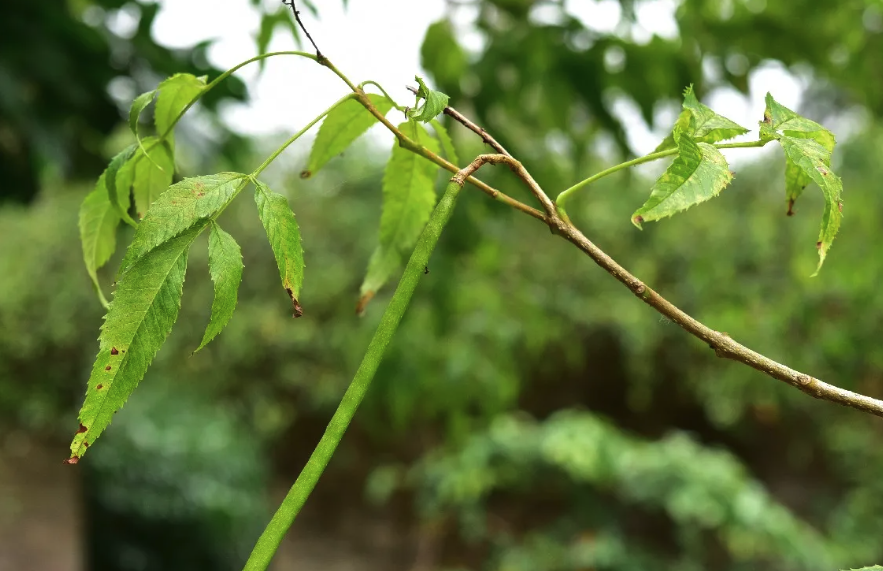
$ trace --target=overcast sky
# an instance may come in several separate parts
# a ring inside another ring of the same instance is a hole
[[[343,10],[342,0],[316,0],[321,6],[321,20],[316,20],[305,9],[302,14],[311,33],[325,54],[355,82],[371,78],[384,85],[398,101],[405,103],[411,99],[405,88],[420,71],[419,50],[426,28],[445,14],[445,0],[418,0],[397,0],[350,0],[348,10]],[[346,86],[325,69],[301,58],[284,56],[270,59],[262,76],[258,78],[257,64],[238,71],[238,76],[249,84],[252,98],[245,104],[233,104],[224,110],[223,117],[235,130],[247,134],[263,134],[297,130],[347,91]],[[256,54],[254,39],[259,23],[258,13],[247,0],[160,0],[161,8],[153,29],[157,42],[172,47],[185,47],[209,39],[216,40],[209,52],[210,63],[222,69],[230,67]],[[773,92],[777,100],[791,108],[799,107],[802,88],[801,82],[779,66],[770,64],[756,71],[750,78],[751,96],[746,98],[733,90],[718,90],[706,96],[705,103],[747,128],[755,128],[764,108],[763,98],[767,90]],[[636,40],[645,41],[655,34],[672,38],[677,32],[674,16],[677,0],[650,0],[637,4]],[[568,11],[596,30],[613,31],[620,19],[618,0],[567,0],[565,4]],[[629,138],[638,153],[651,152],[665,133],[648,131],[635,106],[626,100],[615,104],[615,110],[626,123]],[[460,25],[458,38],[468,48],[480,48],[482,39],[478,33]],[[279,31],[271,44],[271,50],[296,49],[292,39]],[[552,18],[555,12],[537,8],[530,16],[540,21]],[[460,21],[469,22],[472,15],[458,8]],[[750,159],[755,153],[741,152],[731,158]],[[266,6],[275,7],[277,0],[266,0]]]

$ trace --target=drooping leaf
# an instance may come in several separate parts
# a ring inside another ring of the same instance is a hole
[[[213,216],[226,206],[238,192],[248,184],[248,176],[240,173],[225,172],[217,174],[185,179],[173,185],[156,199],[137,228],[120,268],[119,275],[123,275],[137,260],[155,248],[191,227],[199,220]]]
[[[282,285],[292,302],[294,317],[300,317],[303,312],[299,302],[304,273],[304,263],[300,232],[293,213],[285,197],[272,191],[263,183],[259,181],[256,184],[255,198],[259,216],[264,227],[278,266]]]
[[[170,130],[183,109],[199,96],[205,87],[205,80],[186,73],[180,73],[172,76],[160,83],[158,90],[158,94],[155,111],[155,123],[158,135],[162,137],[168,133],[171,141]]]
[[[655,150],[657,152],[677,147],[674,135],[675,130],[687,134],[692,137],[695,142],[713,143],[729,139],[750,131],[729,119],[718,114],[705,105],[699,102],[694,93],[692,84],[684,90],[683,110],[680,114],[673,130]]]
[[[129,200],[128,187],[122,184],[118,190],[117,175],[127,162],[129,162],[137,148],[137,144],[132,144],[116,155],[111,161],[105,172],[105,183],[110,202],[116,210],[121,219],[133,226],[137,225],[128,214]]]
[[[326,116],[321,125],[311,151],[307,167],[301,174],[302,179],[313,175],[330,160],[344,151],[359,137],[378,121],[375,116],[368,112],[361,103],[354,99],[349,99],[335,108]],[[384,96],[370,93],[369,97],[373,105],[384,115],[392,108],[392,102]]]
[[[383,210],[380,223],[380,242],[371,259],[366,276],[361,287],[362,300],[359,305],[363,308],[365,304],[385,283],[393,271],[400,267],[403,253],[412,247],[426,223],[435,204],[434,178],[438,167],[422,157],[395,144],[383,178]],[[401,131],[433,152],[438,152],[438,144],[423,127],[414,121],[408,121],[398,126]]]
[[[459,159],[452,141],[446,129],[438,119],[433,119],[430,123],[437,136],[444,154],[448,161],[456,165],[459,165]]]
[[[822,265],[839,228],[842,217],[842,181],[830,168],[830,152],[822,145],[813,139],[785,136],[780,136],[779,141],[789,161],[807,177],[818,185],[822,190],[825,200],[825,204],[820,233],[817,244],[820,259],[818,266],[813,276],[817,275]]]
[[[834,135],[818,123],[803,117],[775,101],[769,92],[766,97],[766,109],[764,115],[764,120],[761,124],[761,135],[765,140],[780,139],[777,131],[781,131],[784,135],[794,138],[812,139],[818,143],[827,150],[829,157],[823,161],[826,167],[830,167],[830,155],[833,151],[836,143]],[[802,168],[795,164],[786,152],[786,168],[785,172],[787,211],[789,215],[793,214],[793,205],[811,179]]]
[[[132,132],[138,138],[138,123],[142,112],[153,100],[158,90],[153,90],[142,94],[134,100],[130,109],[129,118],[129,125]]]
[[[187,262],[187,254],[194,239],[207,225],[209,221],[201,221],[181,235],[165,243],[137,261],[127,273],[120,278],[116,292],[101,330],[99,341],[99,351],[88,382],[85,400],[79,415],[80,426],[71,443],[71,463],[75,463],[95,441],[111,422],[114,412],[121,408],[143,377],[149,365],[169,334],[178,314]]]
[[[209,268],[214,287],[214,297],[212,305],[210,321],[201,343],[195,352],[200,350],[219,334],[229,322],[236,308],[238,289],[241,281],[243,269],[241,250],[234,238],[219,227],[216,222],[212,221],[209,239]]]
[[[149,137],[143,140],[143,150],[139,149],[136,154],[132,185],[136,210],[135,211],[139,219],[144,217],[150,206],[172,183],[175,166],[171,148],[165,141],[161,142],[155,137]]]
[[[262,14],[258,32],[255,38],[258,54],[264,54],[268,52],[268,48],[276,29],[280,26],[288,29],[295,41],[296,45],[300,46],[300,40],[298,30],[289,8],[285,5],[272,14],[268,13]],[[263,59],[258,62],[259,70],[263,71],[267,59]]]
[[[705,143],[697,143],[686,134],[678,134],[677,138],[679,153],[676,158],[654,185],[649,198],[642,207],[632,215],[632,222],[640,229],[643,222],[661,219],[685,210],[692,206],[717,196],[733,179],[724,156],[712,145]]]
[[[110,202],[105,183],[105,174],[102,174],[92,192],[87,195],[80,208],[79,215],[79,227],[85,266],[101,302],[106,307],[108,303],[98,282],[97,271],[110,259],[116,248],[116,231],[120,221],[119,214]]]
[[[448,103],[449,99],[448,95],[441,92],[429,89],[422,78],[414,76],[419,86],[417,93],[417,99],[423,99],[423,103],[415,109],[409,110],[408,115],[410,119],[426,123],[443,112]]]

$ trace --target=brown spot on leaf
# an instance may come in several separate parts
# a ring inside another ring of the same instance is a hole
[[[119,353],[118,349],[116,347],[112,347],[110,354],[113,355],[118,355]]]
[[[76,433],[77,434],[81,434],[87,432],[88,429],[81,423],[79,426],[79,428]]]
[[[109,371],[113,368],[109,365],[105,367],[105,371]]]
[[[772,121],[770,113],[767,111],[765,111],[764,114],[763,122],[769,124],[771,124]]]
[[[306,179],[311,177],[313,173],[309,170],[303,170],[300,174],[300,178],[302,179]]]
[[[102,384],[98,384],[96,387],[96,390],[100,390],[104,387],[103,386]]]
[[[365,294],[361,296],[357,304],[356,309],[356,315],[363,315],[369,302],[372,300],[376,292],[368,290]]]
[[[137,216],[139,219],[140,220],[144,218],[144,217],[143,213],[139,212],[138,211]]]
[[[84,441],[83,444],[84,448],[88,448],[89,444],[87,441]]]
[[[293,308],[293,318],[300,318],[303,314],[303,310],[298,301],[295,297],[291,288],[285,288],[287,293],[291,299]]]
[[[633,220],[638,224],[642,224],[644,221],[643,217],[639,215],[640,216],[635,216]]]
[[[788,206],[786,214],[788,216],[793,216],[794,212],[793,208],[795,201],[794,199],[789,199],[788,202]]]
[[[822,246],[822,242],[820,240],[816,245],[817,249],[821,250]]]
[[[843,211],[843,204],[842,202],[838,202],[838,209],[841,214]]]
[[[79,459],[79,458],[74,456],[63,461],[63,463],[70,465],[74,465],[78,463]]]

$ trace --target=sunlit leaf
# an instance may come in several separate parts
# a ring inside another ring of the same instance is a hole
[[[718,195],[733,179],[724,156],[712,145],[705,143],[697,143],[684,133],[677,136],[679,153],[677,157],[654,185],[649,198],[644,205],[632,215],[632,221],[640,229],[642,222],[657,220],[683,211],[694,205],[708,200]]]
[[[87,195],[80,208],[79,215],[79,227],[84,260],[88,274],[103,305],[108,305],[98,280],[97,271],[110,259],[116,248],[116,231],[120,221],[119,214],[110,202],[105,183],[105,174],[102,174],[92,192]]]
[[[255,198],[259,216],[264,227],[278,266],[282,285],[292,302],[294,317],[300,317],[303,313],[299,301],[304,275],[304,260],[300,232],[293,213],[285,197],[272,191],[263,183],[259,181],[256,184]]]
[[[171,186],[155,200],[138,226],[119,271],[119,275],[123,274],[140,258],[163,243],[188,229],[198,221],[213,216],[226,206],[238,192],[248,184],[249,180],[245,174],[226,172],[217,174],[185,179]]]
[[[169,140],[172,140],[170,130],[181,112],[195,99],[199,96],[205,87],[205,80],[186,73],[180,73],[172,76],[160,83],[158,90],[158,95],[155,110],[155,123],[158,136],[169,134]]]
[[[672,131],[653,152],[657,152],[678,147],[674,136],[675,132],[687,134],[697,142],[713,143],[729,139],[748,132],[749,130],[718,114],[708,107],[697,100],[692,85],[686,88],[682,105],[683,109]]]
[[[212,221],[209,239],[209,268],[214,287],[214,297],[211,310],[211,317],[202,341],[196,351],[200,350],[222,331],[231,319],[236,306],[238,290],[242,278],[243,268],[241,250],[234,238],[219,227],[216,223]]]
[[[449,99],[448,95],[440,92],[429,89],[422,78],[415,76],[415,80],[418,82],[419,88],[417,94],[417,99],[423,99],[423,103],[415,109],[409,110],[408,114],[409,118],[426,123],[443,112],[448,103]]]
[[[383,209],[380,224],[380,242],[370,261],[367,273],[361,288],[360,309],[383,286],[393,272],[401,266],[403,254],[413,246],[426,223],[435,204],[434,178],[438,167],[422,157],[395,144],[383,178]],[[420,125],[412,120],[398,126],[401,131],[433,152],[438,152],[438,142]]]
[[[189,248],[195,238],[207,225],[209,221],[202,221],[193,227],[140,258],[120,280],[99,337],[99,351],[88,382],[86,397],[79,415],[80,426],[71,443],[72,462],[81,457],[111,422],[114,412],[120,409],[143,377],[149,365],[171,331],[179,311]]]
[[[137,151],[133,160],[137,161],[134,166],[132,186],[137,218],[143,218],[151,205],[172,183],[175,166],[171,149],[166,142],[158,143],[158,139],[150,137],[143,140],[143,149]]]
[[[328,161],[345,151],[355,140],[377,122],[375,116],[368,112],[363,105],[354,99],[349,99],[338,106],[327,115],[321,125],[311,151],[307,167],[300,175],[304,178],[311,176],[324,166]],[[385,115],[392,107],[392,102],[384,96],[373,94],[368,96],[379,112]]]

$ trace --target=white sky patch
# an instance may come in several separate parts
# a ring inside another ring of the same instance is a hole
[[[580,21],[587,28],[602,33],[613,33],[621,21],[622,13],[621,5],[618,0],[600,0],[596,1],[584,0],[565,0],[565,10]]]
[[[633,40],[640,44],[647,44],[654,35],[669,40],[679,38],[679,29],[675,17],[675,13],[679,3],[674,0],[653,0],[638,3],[635,8],[636,24],[632,31]]]

